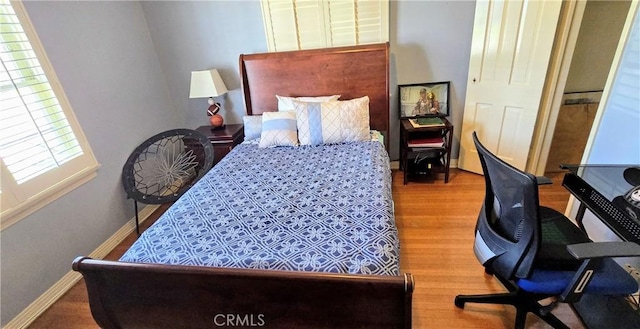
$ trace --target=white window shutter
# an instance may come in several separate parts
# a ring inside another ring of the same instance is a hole
[[[356,2],[352,0],[332,0],[325,3],[328,8],[329,14],[328,24],[330,28],[330,46],[343,46],[358,45],[357,32]]]
[[[388,14],[389,7],[387,1],[357,0],[357,18],[358,40],[358,44],[363,44],[385,42],[389,41],[389,12]]]
[[[30,213],[36,210],[94,176],[98,165],[77,122],[47,58],[20,2],[11,3],[7,0],[0,0],[0,169],[0,200],[2,204],[0,225],[3,229]]]
[[[295,50],[385,42],[389,41],[388,16],[389,0],[262,0],[263,16],[269,51]]]
[[[299,49],[298,42],[295,9],[294,4],[294,0],[265,0],[261,2],[268,47],[269,51],[278,51],[295,50]]]
[[[297,0],[295,3],[296,19],[299,45],[299,49],[312,49],[325,47],[327,43],[325,30],[324,28],[325,14],[323,8],[323,0]]]

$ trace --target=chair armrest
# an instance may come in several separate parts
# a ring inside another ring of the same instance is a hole
[[[583,260],[581,265],[574,275],[570,283],[559,296],[559,300],[565,302],[577,302],[582,296],[584,287],[587,286],[592,277],[592,273],[595,266],[600,263],[602,258],[621,257],[627,257],[640,256],[640,245],[633,242],[593,242],[576,244],[567,246],[568,252],[577,259]]]
[[[540,185],[546,185],[553,184],[553,181],[549,178],[545,176],[536,176],[537,184]]]
[[[584,243],[569,245],[567,247],[568,252],[577,259],[603,258],[614,257],[629,257],[640,256],[640,245],[634,242],[592,242],[588,243]]]

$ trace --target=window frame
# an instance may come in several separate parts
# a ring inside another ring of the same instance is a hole
[[[83,154],[65,163],[54,169],[48,171],[21,184],[17,183],[0,157],[1,190],[0,195],[0,231],[2,231],[38,210],[77,188],[97,176],[97,170],[101,167],[93,153],[51,64],[49,60],[21,1],[9,1],[46,76],[48,81],[69,124],[75,135],[76,139],[82,150]]]

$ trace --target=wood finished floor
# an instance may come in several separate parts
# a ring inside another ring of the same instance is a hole
[[[413,300],[413,328],[513,328],[515,314],[514,307],[477,304],[466,304],[464,311],[455,307],[453,301],[456,294],[479,294],[505,291],[493,277],[485,275],[482,267],[476,260],[472,250],[475,221],[484,195],[484,182],[482,176],[453,169],[448,184],[439,179],[432,182],[402,184],[402,172],[393,171],[393,191],[397,223],[401,242],[401,269],[414,275],[416,283]],[[80,281],[28,328],[42,328],[79,329],[98,328],[90,314],[84,282]],[[570,195],[561,185],[562,174],[550,174],[555,184],[540,186],[540,198],[542,204],[563,212]],[[571,328],[579,329],[584,327],[568,305],[562,305],[553,312]],[[117,260],[136,238],[134,232],[105,258]],[[536,317],[529,314],[526,328],[551,328]],[[154,220],[150,219],[142,225],[144,229]]]

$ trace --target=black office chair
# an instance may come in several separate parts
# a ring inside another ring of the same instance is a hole
[[[640,256],[640,245],[630,242],[611,242],[595,243],[590,241],[586,234],[559,212],[539,205],[537,178],[511,166],[487,150],[479,141],[474,131],[473,138],[483,169],[486,185],[486,195],[476,226],[474,249],[475,255],[484,266],[486,272],[495,276],[509,292],[490,295],[457,295],[454,304],[462,309],[466,302],[514,305],[517,309],[515,328],[524,328],[527,312],[533,313],[555,328],[569,328],[550,312],[557,302],[577,302],[583,294],[627,295],[638,291],[638,283],[610,257]],[[554,296],[556,301],[543,307],[538,301]]]

